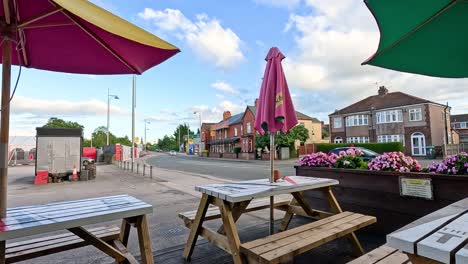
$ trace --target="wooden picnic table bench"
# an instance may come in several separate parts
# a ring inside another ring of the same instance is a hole
[[[387,236],[387,242],[388,246],[401,250],[407,254],[413,263],[427,263],[431,261],[435,263],[439,262],[444,263],[455,264],[468,263],[468,198],[466,198],[423,217],[392,233]]]
[[[277,263],[303,253],[338,237],[347,236],[351,242],[355,253],[361,256],[364,252],[354,232],[359,229],[376,221],[374,217],[366,216],[342,211],[332,192],[331,186],[338,184],[338,181],[330,179],[295,176],[288,176],[284,182],[270,183],[267,179],[221,184],[214,184],[196,187],[196,190],[202,192],[202,197],[197,211],[186,212],[179,215],[184,221],[187,227],[191,229],[184,252],[184,258],[189,261],[199,235],[227,252],[233,256],[234,263]],[[290,194],[294,197],[287,202],[282,199],[275,203],[275,208],[287,211],[280,227],[283,232],[250,242],[241,244],[235,223],[243,213],[268,208],[268,200],[261,199],[269,196]],[[312,209],[304,197],[302,192],[308,190],[320,190],[328,200],[332,213]],[[288,227],[293,216],[299,214],[308,216],[315,219],[323,219],[316,222],[285,231]],[[222,224],[219,230],[215,231],[203,226],[203,221],[221,218]]]
[[[12,263],[85,246],[92,245],[113,258],[119,263],[127,262],[132,263],[138,263],[128,251],[126,247],[128,242],[131,226],[137,227],[142,263],[154,263],[153,258],[146,214],[152,213],[152,206],[131,196],[125,195],[117,196],[103,197],[33,206],[26,206],[8,209],[6,218],[0,219],[0,263]],[[67,229],[70,233],[36,238],[29,240],[5,244],[7,248],[1,248],[8,240],[23,238],[29,236],[38,235]],[[86,230],[83,226],[106,222],[122,219],[121,228],[113,226],[94,227]]]

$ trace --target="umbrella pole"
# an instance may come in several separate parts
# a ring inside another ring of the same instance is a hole
[[[0,134],[0,220],[6,217],[7,201],[7,185],[8,163],[8,152],[9,130],[10,104],[9,106],[10,95],[11,62],[11,56],[12,42],[4,38],[2,45],[2,86],[1,105]],[[5,263],[5,241],[0,241],[0,264]]]
[[[274,133],[270,133],[270,183],[274,183],[274,166],[275,152]],[[270,235],[274,234],[274,196],[270,196],[270,228],[269,226]]]

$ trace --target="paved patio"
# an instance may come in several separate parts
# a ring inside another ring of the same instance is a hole
[[[194,186],[209,183],[223,182],[223,180],[210,176],[177,172],[154,168],[152,179],[148,176],[137,175],[120,169],[113,165],[99,165],[97,180],[86,182],[68,182],[38,186],[33,184],[34,167],[30,166],[15,167],[10,170],[9,187],[9,207],[87,198],[127,193],[153,205],[154,213],[149,218],[149,224],[152,242],[152,246],[156,263],[184,263],[182,256],[183,247],[189,232],[177,216],[178,212],[193,210],[197,207],[200,194],[194,190]],[[295,263],[308,263],[312,260],[318,263],[345,263],[352,259],[350,247],[345,239],[339,239],[299,257]],[[113,259],[106,257],[93,247],[86,247],[40,258],[23,263],[113,263]],[[238,226],[242,242],[268,235],[268,210],[246,214],[239,220]],[[232,263],[231,257],[223,251],[201,239],[198,243],[191,263]],[[370,250],[384,243],[384,237],[360,232],[358,234],[365,249]],[[139,258],[139,252],[135,235],[132,233],[129,246],[132,253]],[[301,224],[310,221],[304,218],[298,218],[293,221],[292,226]],[[208,224],[216,227],[220,222],[213,221]],[[283,213],[279,211],[275,217],[279,219]],[[111,224],[120,225],[119,221]]]

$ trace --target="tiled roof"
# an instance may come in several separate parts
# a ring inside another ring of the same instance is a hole
[[[226,119],[227,123],[230,125],[240,123],[242,121],[243,113],[238,113],[240,114],[237,114]]]
[[[384,95],[376,95],[368,97],[364,99],[342,109],[336,111],[329,115],[344,114],[362,112],[369,111],[373,109],[375,110],[410,105],[427,103],[431,103],[438,104],[428,100],[417,97],[401,92],[392,92]]]
[[[461,114],[459,115],[451,115],[450,120],[451,118],[451,122],[468,122],[468,114]]]
[[[296,116],[298,120],[310,120],[314,123],[320,123],[320,122],[317,118],[311,117],[300,112],[296,111]],[[256,114],[256,106],[247,106],[252,112],[255,117]]]

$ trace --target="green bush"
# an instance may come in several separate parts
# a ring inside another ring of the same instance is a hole
[[[380,154],[386,152],[393,152],[404,151],[404,148],[401,142],[389,142],[387,143],[353,143],[355,144],[349,143],[322,143],[316,144],[317,148],[316,151],[319,152],[319,151],[327,153],[331,151],[332,149],[340,147],[347,147],[353,145],[356,147],[361,147],[372,150]]]
[[[241,149],[242,151],[241,147],[234,147],[234,153],[238,154],[241,153]]]

